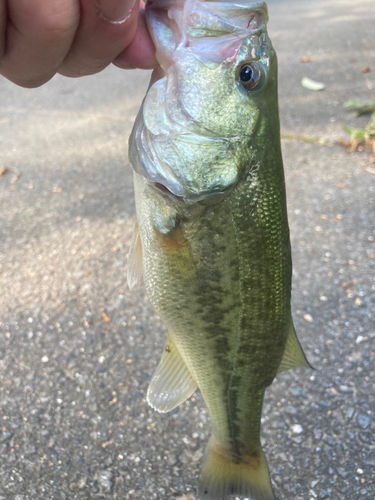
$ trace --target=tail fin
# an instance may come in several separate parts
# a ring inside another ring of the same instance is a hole
[[[212,435],[208,445],[205,456],[205,459],[199,481],[199,496],[200,500],[219,500],[223,499],[228,495],[237,494],[255,500],[274,500],[266,459],[260,446],[256,453],[249,457],[243,457],[237,461],[220,446]]]

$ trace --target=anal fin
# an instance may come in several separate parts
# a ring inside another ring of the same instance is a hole
[[[172,337],[168,332],[166,348],[163,353],[158,367],[151,381],[147,394],[147,399],[150,405],[156,410],[160,412],[166,412],[170,411],[190,397],[197,388],[197,386],[180,354]]]
[[[143,261],[142,244],[139,230],[138,223],[136,223],[132,240],[129,251],[128,258],[128,263],[127,280],[128,286],[130,290],[134,288],[137,284],[141,282],[143,275]]]
[[[291,319],[289,331],[285,347],[283,357],[279,366],[277,374],[290,369],[301,366],[305,367],[312,368],[305,355],[295,332],[294,325]]]

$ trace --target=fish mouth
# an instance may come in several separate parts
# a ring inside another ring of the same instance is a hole
[[[156,57],[161,67],[165,70],[174,62],[177,56],[177,49],[183,47],[196,53],[197,57],[212,62],[221,62],[233,55],[243,39],[266,29],[268,18],[268,9],[265,1],[249,3],[245,0],[228,1],[224,0],[215,1],[207,0],[146,0],[146,19],[149,31],[156,48]]]
[[[155,183],[151,183],[154,188],[160,192],[165,195],[169,198],[172,198],[177,201],[181,203],[185,203],[185,199],[183,197],[175,195],[172,191],[171,191],[164,185],[159,182],[153,182]]]

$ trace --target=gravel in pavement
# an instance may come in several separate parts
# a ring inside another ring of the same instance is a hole
[[[149,304],[142,286],[130,294],[126,284],[127,254],[135,221],[131,171],[127,166],[127,138],[148,81],[147,72],[123,72],[112,67],[96,77],[74,80],[57,77],[39,90],[24,90],[0,79],[0,167],[10,169],[0,179],[0,500],[170,499],[194,500],[202,456],[210,433],[209,419],[200,392],[166,416],[156,413],[146,404],[145,393],[164,346],[165,328]],[[375,366],[375,174],[368,168],[368,153],[350,153],[333,142],[344,135],[340,123],[363,126],[367,118],[355,118],[341,107],[349,99],[372,100],[375,92],[374,0],[325,2],[270,1],[270,33],[279,55],[281,116],[284,156],[294,265],[293,308],[296,330],[315,371],[300,369],[280,375],[267,391],[264,405],[262,438],[278,500],[375,500],[375,396],[374,392]],[[303,75],[326,83],[326,90],[318,93],[300,87]],[[325,139],[319,144],[296,140],[302,136]],[[362,66],[371,66],[373,72],[361,73]],[[310,63],[300,63],[302,56],[310,57]]]

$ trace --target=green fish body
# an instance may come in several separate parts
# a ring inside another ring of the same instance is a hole
[[[308,366],[294,331],[290,307],[291,276],[292,270],[278,114],[276,57],[266,31],[267,9],[263,1],[252,4],[217,2],[155,0],[146,4],[148,25],[157,49],[157,56],[163,71],[158,70],[137,118],[130,141],[130,158],[133,166],[138,227],[130,253],[128,283],[132,287],[143,276],[150,300],[168,328],[167,346],[148,390],[148,401],[157,411],[168,412],[189,397],[199,387],[208,409],[212,424],[213,434],[208,445],[199,483],[200,499],[219,500],[230,494],[249,496],[256,500],[271,500],[273,496],[267,465],[260,443],[260,422],[264,393],[277,374],[295,366]]]

